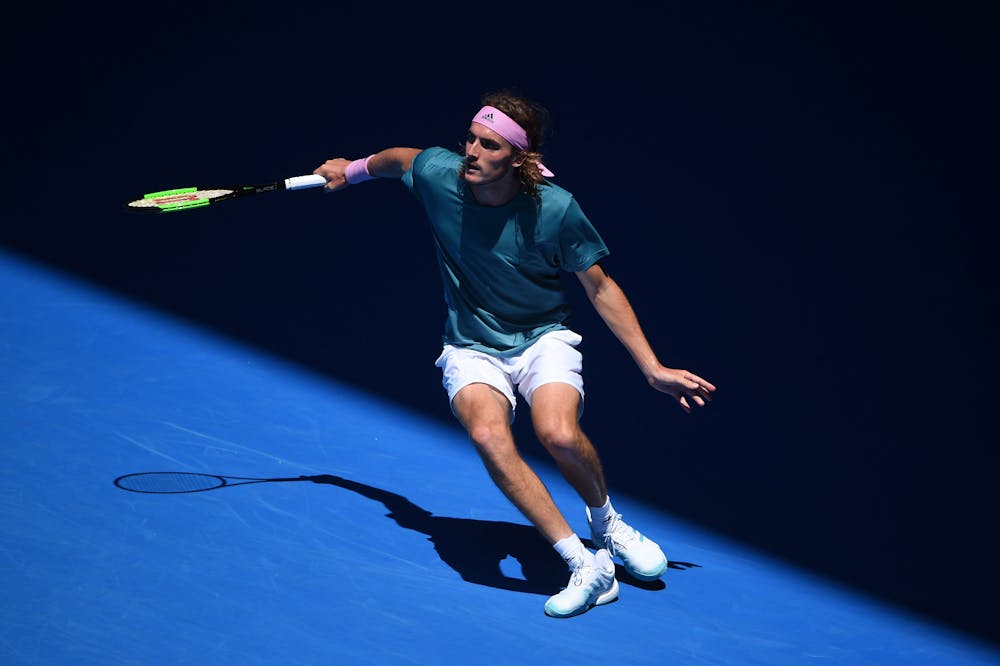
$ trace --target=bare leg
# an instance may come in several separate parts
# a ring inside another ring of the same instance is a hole
[[[577,417],[580,397],[576,389],[568,384],[554,382],[540,386],[532,396],[532,418],[538,438],[553,457],[563,475],[590,507],[602,507],[607,499],[605,479],[596,450],[579,426]],[[643,580],[654,580],[662,576],[668,566],[667,559],[658,545],[648,538],[638,538],[640,534],[622,521],[619,514],[617,521],[599,525],[600,535],[595,532],[594,541],[598,548],[606,548],[611,555],[620,558],[626,569],[634,576]]]
[[[537,387],[532,397],[532,419],[537,437],[555,461],[562,474],[590,507],[601,507],[607,499],[607,490],[602,468],[596,449],[579,426],[578,418],[580,399],[578,391],[569,384],[554,382]]]
[[[547,489],[537,475],[524,461],[517,450],[510,426],[510,405],[505,396],[486,384],[472,384],[460,390],[453,400],[454,410],[476,447],[492,480],[505,495],[552,545],[574,533],[552,499]]]

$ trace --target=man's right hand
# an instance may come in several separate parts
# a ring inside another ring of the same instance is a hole
[[[313,171],[314,175],[319,175],[326,179],[327,183],[324,187],[324,192],[333,192],[344,188],[348,186],[345,176],[346,167],[353,161],[343,158],[334,158],[328,160],[322,165]]]

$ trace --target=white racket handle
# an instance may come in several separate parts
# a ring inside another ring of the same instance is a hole
[[[286,189],[291,190],[316,187],[325,185],[327,181],[324,177],[317,175],[305,175],[288,178],[284,181]]]

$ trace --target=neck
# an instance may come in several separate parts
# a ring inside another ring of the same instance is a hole
[[[510,176],[496,182],[482,185],[470,185],[471,191],[477,203],[484,206],[495,207],[503,206],[513,200],[520,191],[520,183],[513,171]]]

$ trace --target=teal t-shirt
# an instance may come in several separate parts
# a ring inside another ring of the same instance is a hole
[[[540,185],[541,204],[523,192],[503,207],[480,206],[458,174],[463,157],[445,148],[430,148],[419,153],[401,180],[420,201],[431,223],[448,311],[443,343],[504,355],[518,354],[546,332],[566,328],[569,311],[559,271],[577,272],[587,269],[610,252],[570,193],[551,183]]]

